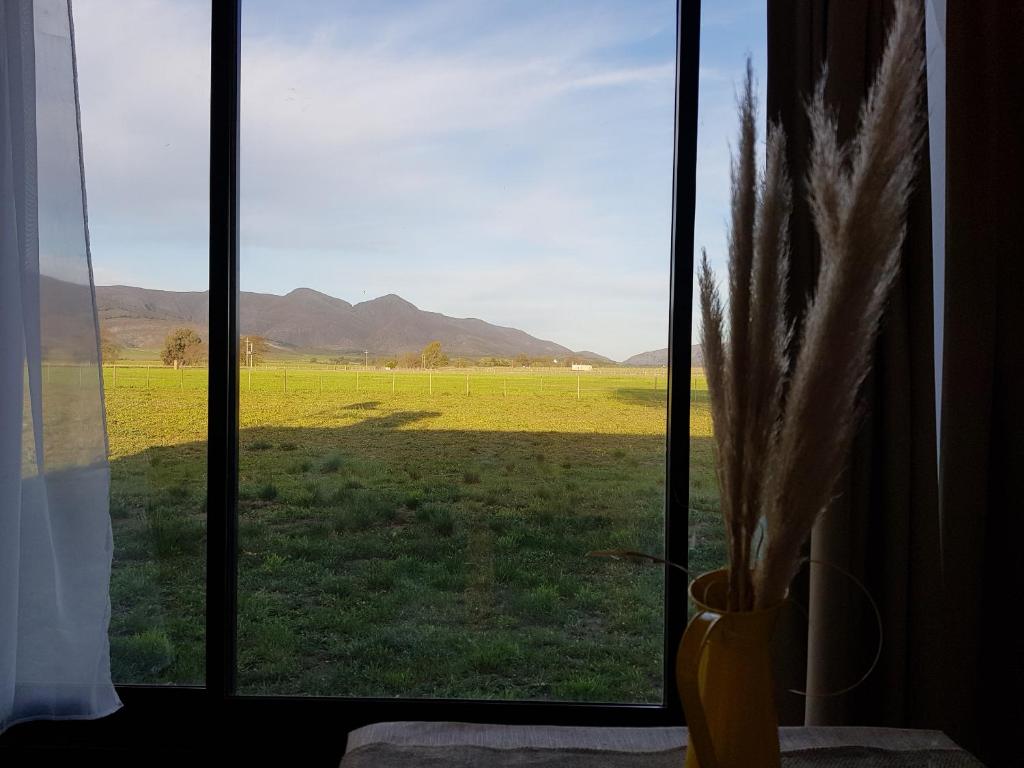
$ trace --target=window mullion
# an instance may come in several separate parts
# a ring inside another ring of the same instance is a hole
[[[209,439],[208,457],[206,674],[207,690],[216,700],[234,692],[236,675],[237,599],[238,389],[238,180],[240,43],[240,0],[218,0],[212,5],[210,146]]]

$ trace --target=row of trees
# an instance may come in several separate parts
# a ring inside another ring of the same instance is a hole
[[[431,341],[420,351],[387,358],[374,358],[371,362],[375,365],[387,368],[412,368],[435,369],[449,366],[460,367],[520,367],[561,365],[566,366],[579,362],[593,362],[582,358],[572,356],[557,360],[546,357],[531,357],[523,353],[510,357],[486,357],[475,359],[461,357],[451,358],[446,354],[440,341]],[[160,357],[165,365],[177,367],[204,364],[208,358],[207,344],[192,328],[180,327],[173,330],[165,339]],[[241,367],[256,366],[264,363],[271,348],[267,338],[257,335],[249,335],[239,339],[239,363]],[[116,362],[121,356],[123,347],[105,330],[101,330],[101,351],[103,361],[107,363]],[[309,362],[340,365],[352,362],[351,358],[333,357],[321,360],[313,356]]]

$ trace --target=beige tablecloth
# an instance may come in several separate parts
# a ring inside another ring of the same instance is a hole
[[[611,728],[483,725],[460,723],[393,722],[371,725],[351,732],[341,768],[433,768],[437,767],[560,768],[680,768],[685,755],[686,728]],[[984,768],[980,763],[938,731],[865,728],[784,728],[780,730],[784,768]]]

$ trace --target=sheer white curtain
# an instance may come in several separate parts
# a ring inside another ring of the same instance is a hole
[[[108,504],[109,473],[94,294],[89,253],[70,6],[67,0],[0,0],[0,732],[16,722],[41,718],[60,719],[100,717],[121,706],[110,680],[108,629],[110,614],[109,587],[112,541]]]

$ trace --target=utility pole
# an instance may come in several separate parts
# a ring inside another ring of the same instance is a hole
[[[368,368],[368,350],[364,350],[364,368]]]

